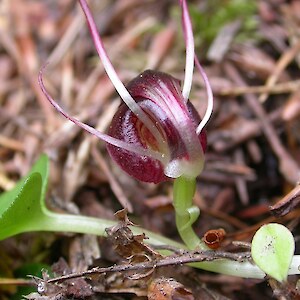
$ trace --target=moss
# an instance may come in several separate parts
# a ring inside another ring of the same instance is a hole
[[[201,46],[207,46],[211,43],[223,26],[238,19],[242,21],[242,24],[240,32],[236,37],[239,41],[249,39],[257,38],[256,33],[258,24],[257,15],[257,2],[253,0],[243,1],[245,0],[211,0],[206,2],[203,6],[190,5],[190,12],[193,24],[196,44],[196,46],[203,45]]]

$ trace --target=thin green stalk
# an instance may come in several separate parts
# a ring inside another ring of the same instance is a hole
[[[23,228],[22,232],[29,231],[39,231],[62,232],[70,232],[86,234],[94,234],[100,236],[106,236],[105,229],[117,224],[117,222],[109,220],[77,215],[62,214],[54,213],[45,208],[44,207],[42,216],[40,216],[39,221],[35,220],[32,222],[26,222],[26,228]],[[228,275],[236,276],[244,278],[252,278],[261,279],[265,277],[265,273],[260,270],[257,266],[247,261],[242,262],[225,259],[218,259],[210,262],[202,262],[190,264],[192,266],[197,268]],[[182,244],[174,241],[140,227],[135,227],[129,226],[135,235],[144,233],[148,238],[146,242],[153,245],[167,245],[172,246],[178,249],[182,249],[187,248]],[[294,256],[291,266],[289,274],[300,274],[298,267],[300,263],[300,256]],[[167,254],[165,251],[163,254]]]
[[[192,250],[195,249],[207,250],[206,245],[202,242],[194,231],[192,227],[193,224],[197,219],[200,213],[199,208],[193,205],[193,199],[196,187],[196,179],[188,179],[184,177],[180,177],[174,180],[173,197],[174,205],[176,217],[176,225],[179,233],[182,239],[188,248]]]
[[[90,217],[80,215],[62,214],[58,214],[44,208],[43,211],[44,216],[38,221],[33,222],[31,226],[30,225],[28,229],[31,231],[40,231],[63,232],[69,232],[87,234],[92,234],[100,236],[107,236],[105,229],[113,226],[118,225],[116,221]],[[170,245],[179,248],[183,246],[182,244],[173,241],[160,235],[154,233],[137,226],[130,226],[130,228],[135,235],[145,233],[148,239],[146,241],[154,245]]]

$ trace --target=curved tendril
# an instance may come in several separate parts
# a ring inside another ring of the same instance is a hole
[[[67,114],[57,103],[51,96],[46,89],[43,80],[43,70],[45,69],[45,65],[39,72],[38,81],[40,87],[43,93],[47,99],[57,111],[58,111],[65,117],[88,132],[94,135],[100,139],[108,143],[126,150],[137,154],[143,156],[147,156],[158,160],[165,164],[164,156],[161,153],[148,149],[127,143],[100,132],[94,128],[90,126]]]
[[[208,79],[206,74],[199,61],[197,57],[195,55],[195,62],[198,69],[202,77],[205,84],[208,99],[207,100],[207,108],[204,116],[197,128],[195,132],[199,135],[204,127],[206,125],[212,114],[213,108],[213,93]]]
[[[192,83],[194,64],[194,55],[195,57],[194,51],[195,53],[194,46],[194,40],[192,26],[190,17],[186,1],[184,0],[180,0],[180,3],[182,11],[182,24],[184,35],[186,47],[186,56],[185,75],[182,93],[183,97],[186,101],[188,100],[191,89]]]
[[[105,70],[107,74],[121,98],[126,104],[129,108],[137,117],[147,128],[159,142],[159,144],[163,144],[163,140],[156,126],[135,101],[126,88],[118,76],[114,68],[111,63],[109,58],[105,50],[103,43],[99,34],[93,17],[86,0],[78,0],[86,17],[90,32],[95,46],[98,54],[103,64]]]

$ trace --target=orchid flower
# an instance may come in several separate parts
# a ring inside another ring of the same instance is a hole
[[[46,97],[55,108],[68,119],[84,129],[107,143],[108,152],[115,162],[127,173],[140,181],[158,183],[171,178],[177,179],[184,178],[186,185],[181,180],[179,186],[189,186],[202,171],[204,163],[204,154],[206,147],[206,135],[203,129],[212,114],[213,96],[209,82],[194,53],[194,42],[191,22],[186,1],[182,0],[179,1],[182,13],[182,24],[186,47],[186,57],[185,76],[182,91],[180,81],[165,73],[151,70],[146,70],[135,78],[125,87],[118,76],[107,54],[86,0],[78,0],[86,17],[90,32],[95,46],[106,72],[117,91],[123,101],[115,115],[108,130],[108,134],[103,133],[67,114],[48,93],[43,82],[41,69],[39,76],[39,84]],[[206,113],[202,120],[194,107],[188,99],[192,85],[193,71],[195,61],[205,83],[208,96],[208,103]],[[180,199],[179,211],[185,211],[186,219],[182,218],[183,214],[180,214],[179,222],[184,222],[180,226],[183,231],[193,223],[191,201],[187,201],[183,207]],[[195,182],[191,187],[192,193],[187,192],[192,200]],[[176,195],[181,195],[180,190]]]
[[[124,103],[120,107],[113,119],[107,134],[102,133],[67,114],[52,98],[45,88],[40,71],[39,82],[43,92],[53,106],[68,119],[107,143],[107,147],[111,156],[125,172],[141,181],[157,183],[168,179],[183,176],[190,178],[194,178],[199,175],[203,167],[204,157],[203,153],[206,147],[206,134],[202,130],[207,122],[212,111],[212,95],[210,86],[206,76],[197,60],[195,60],[204,80],[208,94],[208,109],[201,123],[198,113],[188,99],[191,88],[194,63],[194,43],[192,29],[186,1],[180,1],[182,12],[182,21],[186,45],[186,67],[185,78],[182,91],[180,85],[180,81],[169,75],[161,72],[147,70],[131,81],[126,88],[119,78],[109,59],[97,30],[93,17],[85,0],[79,0],[80,4],[86,16],[90,31],[97,51],[107,73]]]

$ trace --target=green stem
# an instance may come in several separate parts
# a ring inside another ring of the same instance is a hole
[[[193,223],[197,220],[200,212],[198,207],[193,206],[193,197],[195,192],[196,186],[196,179],[189,179],[182,177],[175,179],[174,184],[173,198],[176,217],[176,224],[179,234],[184,242],[188,248],[192,250],[197,248],[201,250],[207,250],[206,245],[202,242],[194,231],[192,227]]]
[[[118,225],[116,221],[77,215],[66,214],[62,214],[54,213],[45,208],[44,207],[43,212],[44,217],[37,221],[33,222],[32,227],[28,228],[31,232],[36,230],[40,231],[63,232],[69,232],[87,234],[92,234],[100,236],[107,236],[105,229],[113,226]],[[183,247],[182,245],[169,239],[137,226],[130,226],[130,228],[135,235],[144,233],[148,237],[147,242],[154,245],[171,245],[177,248]]]
[[[117,224],[117,222],[109,220],[77,215],[62,214],[54,213],[44,207],[41,214],[38,219],[33,218],[25,223],[21,232],[38,231],[63,232],[70,232],[86,234],[94,234],[100,236],[106,236],[105,229]],[[202,262],[190,264],[192,266],[201,269],[218,273],[246,278],[252,278],[261,279],[265,277],[265,273],[260,270],[257,266],[252,264],[248,261],[241,262],[224,259],[218,259],[210,262]],[[148,238],[146,242],[153,245],[167,245],[172,246],[178,249],[182,249],[187,248],[181,244],[140,227],[130,227],[131,229],[135,235],[144,233]],[[300,256],[294,256],[289,274],[299,274],[298,266],[300,263]],[[167,254],[170,252],[164,251],[163,254]]]

